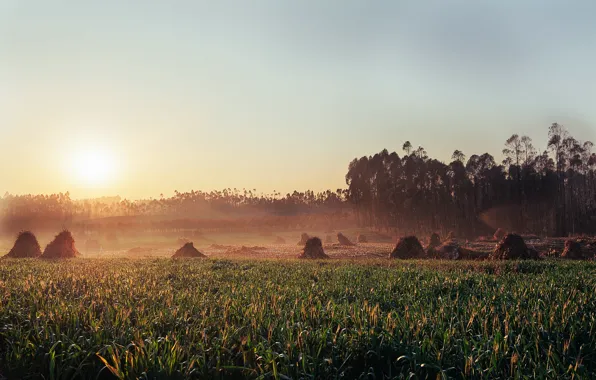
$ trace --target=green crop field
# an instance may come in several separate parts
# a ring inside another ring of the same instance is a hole
[[[548,260],[537,262],[468,262],[371,260],[310,262],[294,260],[174,260],[80,259],[52,262],[25,259],[0,261],[0,378],[35,378],[56,379],[85,378],[355,378],[372,379],[395,378],[594,378],[596,374],[596,264],[592,262],[568,262]]]

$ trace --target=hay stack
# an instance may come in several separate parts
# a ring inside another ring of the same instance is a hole
[[[448,241],[431,249],[434,253],[433,257],[440,259],[455,260],[460,259],[460,246],[456,243],[452,241]]]
[[[306,243],[309,239],[310,238],[308,234],[306,233],[302,233],[301,236],[301,238],[297,245],[305,245]]]
[[[338,233],[337,234],[337,238],[340,245],[350,246],[354,246],[355,244],[350,241],[347,237],[340,232]]]
[[[41,258],[48,259],[74,258],[80,255],[75,246],[75,241],[70,231],[64,230],[57,235],[52,242],[47,245],[41,257]]]
[[[333,244],[334,241],[331,235],[326,235],[325,242],[327,244]]]
[[[429,242],[428,249],[435,248],[441,245],[441,241],[440,236],[436,233],[432,233],[429,239]]]
[[[539,259],[539,255],[537,251],[527,247],[522,237],[516,234],[507,234],[496,246],[491,258],[495,260],[504,260],[527,259]]]
[[[173,258],[205,258],[206,256],[195,248],[193,242],[186,242],[181,248],[176,251],[172,257]]]
[[[424,258],[426,255],[422,246],[420,242],[416,236],[409,236],[400,238],[396,245],[394,249],[391,253],[389,257],[392,258],[405,259]]]
[[[500,228],[498,228],[493,235],[493,239],[497,241],[499,241],[504,238],[507,234],[506,231]]]
[[[13,247],[5,257],[12,258],[37,258],[42,254],[40,246],[35,236],[32,232],[28,231],[21,231],[18,235]]]
[[[577,260],[590,259],[589,254],[583,250],[580,242],[569,239],[565,241],[565,245],[561,257],[566,259]]]
[[[431,234],[431,235],[429,239],[429,243],[427,247],[427,254],[429,257],[440,258],[437,249],[441,244],[440,236],[435,233]]]
[[[303,253],[298,258],[305,259],[326,259],[330,257],[324,253],[321,239],[317,237],[313,237],[308,239],[304,247]]]
[[[367,239],[366,235],[360,234],[357,237],[357,242],[360,243],[368,243],[368,239]]]

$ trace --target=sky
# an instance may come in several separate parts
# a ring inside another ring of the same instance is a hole
[[[14,194],[70,192],[74,199],[116,194],[133,199],[160,196],[178,191],[244,188],[267,192],[311,189],[317,191],[344,187],[348,163],[354,158],[388,149],[401,155],[404,140],[425,148],[430,156],[447,162],[456,148],[468,155],[489,152],[499,158],[505,140],[514,133],[531,136],[539,151],[545,148],[548,127],[553,121],[565,125],[576,139],[596,141],[596,22],[596,2],[541,0],[465,1],[243,0],[195,1],[122,0],[0,0],[0,191]]]

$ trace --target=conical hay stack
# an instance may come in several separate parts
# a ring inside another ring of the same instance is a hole
[[[300,242],[299,240],[298,245],[302,245],[306,244],[306,243],[309,239],[310,238],[308,234],[307,233],[303,233],[302,232]]]
[[[499,241],[505,237],[507,233],[506,232],[506,231],[500,228],[498,228],[493,235],[493,239]]]
[[[440,236],[436,233],[432,233],[429,239],[429,242],[428,249],[435,248],[441,245],[441,241]]]
[[[491,258],[495,260],[504,260],[527,259],[539,259],[539,253],[533,249],[529,249],[520,235],[514,234],[507,234],[496,246]]]
[[[564,248],[561,257],[566,259],[577,260],[587,260],[593,258],[594,256],[593,252],[590,252],[589,246],[582,247],[582,243],[578,241],[572,240],[566,240]]]
[[[308,239],[303,250],[303,254],[299,256],[299,258],[306,259],[325,259],[330,257],[324,253],[322,242],[321,239],[317,237],[312,238]]]
[[[341,233],[337,233],[337,237],[339,244],[347,246],[351,246],[356,245],[350,241],[347,237],[340,232]]]
[[[75,258],[80,255],[75,246],[75,241],[70,231],[64,230],[57,235],[52,242],[47,245],[45,249],[41,258],[48,259]]]
[[[205,258],[206,256],[195,248],[193,242],[189,242],[184,244],[181,248],[176,251],[172,257],[173,258]]]
[[[28,231],[21,231],[18,235],[13,247],[6,256],[10,258],[35,258],[41,256],[42,252],[39,244],[35,236],[32,232]]]
[[[394,249],[391,253],[389,257],[391,258],[406,259],[411,259],[422,258],[426,257],[424,250],[420,242],[416,236],[408,236],[400,238],[396,245]]]

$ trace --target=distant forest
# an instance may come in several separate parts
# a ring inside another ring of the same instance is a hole
[[[593,143],[576,141],[562,125],[555,123],[548,129],[548,144],[544,152],[538,152],[529,137],[515,134],[504,142],[503,161],[499,163],[490,153],[468,156],[456,149],[449,164],[429,157],[423,147],[414,148],[409,141],[402,145],[402,155],[385,149],[376,154],[355,159],[349,163],[346,179],[347,188],[317,193],[310,191],[281,194],[257,194],[255,190],[227,189],[209,192],[196,191],[175,193],[173,197],[133,201],[112,198],[78,201],[72,200],[68,194],[18,196],[7,194],[0,199],[1,231],[12,233],[25,228],[53,228],[57,225],[93,228],[101,218],[144,216],[161,217],[113,222],[112,228],[137,227],[153,229],[169,228],[180,229],[247,229],[251,228],[284,229],[342,228],[351,224],[400,234],[450,230],[461,236],[474,237],[491,233],[498,227],[518,232],[554,236],[596,233],[596,154],[592,152]],[[110,222],[100,224],[105,228]]]

